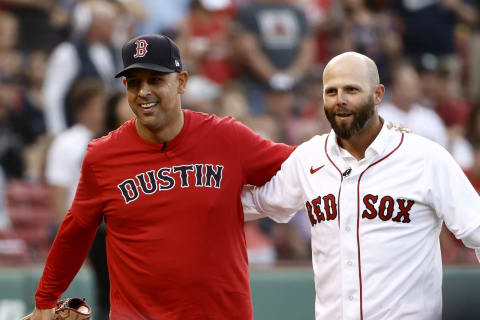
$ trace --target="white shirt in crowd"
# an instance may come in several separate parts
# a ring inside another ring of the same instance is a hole
[[[413,133],[423,136],[438,143],[449,151],[457,162],[463,168],[470,168],[473,164],[473,149],[465,138],[459,137],[453,141],[449,141],[448,132],[440,116],[433,110],[419,104],[414,104],[409,111],[405,111],[398,108],[390,102],[380,104],[378,111],[383,118],[399,124],[406,128],[411,129]]]
[[[46,167],[46,180],[48,184],[63,187],[68,189],[68,199],[67,208],[69,207],[74,197],[80,176],[81,166],[84,155],[87,149],[88,143],[93,139],[93,132],[81,124],[77,124],[57,135],[53,141],[48,151]]]
[[[378,111],[379,115],[385,119],[403,126],[412,130],[414,133],[436,142],[445,148],[448,146],[448,134],[445,126],[439,115],[434,111],[419,104],[414,104],[409,111],[405,111],[397,107],[390,102],[384,102],[379,106]]]
[[[480,198],[456,162],[443,147],[415,134],[406,134],[384,127],[366,151],[364,159],[358,161],[338,145],[334,132],[313,138],[299,146],[283,164],[280,171],[263,187],[243,190],[242,199],[246,218],[268,216],[278,222],[288,222],[297,210],[305,208],[311,224],[313,265],[316,293],[316,320],[352,319],[389,320],[415,319],[420,320],[440,319],[442,310],[442,266],[439,237],[443,220],[451,232],[467,246],[475,249],[480,261]]]

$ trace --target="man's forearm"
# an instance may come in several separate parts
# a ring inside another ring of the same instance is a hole
[[[267,57],[261,50],[258,43],[258,39],[252,34],[246,33],[239,36],[238,44],[237,49],[242,51],[245,58],[245,62],[254,75],[262,81],[268,82],[271,77],[274,74],[278,71],[272,64]]]
[[[42,277],[39,283],[35,298],[37,308],[46,309],[55,307],[57,300],[68,287],[80,268],[87,255],[97,230],[83,227],[77,223],[71,214],[68,214],[62,224],[50,251],[47,259]]]
[[[298,54],[294,62],[291,67],[289,67],[286,71],[290,76],[297,80],[309,69],[312,64],[313,59],[314,55],[314,44],[313,40],[311,36],[308,36],[301,40],[300,49]]]

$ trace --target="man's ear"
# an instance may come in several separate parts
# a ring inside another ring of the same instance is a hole
[[[379,105],[381,102],[383,98],[385,91],[385,87],[381,84],[377,84],[374,90],[374,103],[375,105]]]
[[[123,77],[122,81],[123,80],[124,87],[126,88],[127,86],[127,82],[126,77]]]
[[[185,71],[181,71],[183,72],[178,73],[178,86],[177,93],[179,94],[183,94],[185,90],[187,82],[188,82],[188,73]]]

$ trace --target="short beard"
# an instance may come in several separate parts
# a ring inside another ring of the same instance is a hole
[[[348,110],[352,113],[353,119],[351,125],[341,125],[337,123],[334,109],[328,110],[324,108],[325,113],[327,118],[330,123],[332,128],[337,136],[343,139],[348,139],[352,137],[358,133],[365,125],[368,120],[373,116],[375,108],[374,100],[372,96],[368,101],[361,106],[358,110]]]

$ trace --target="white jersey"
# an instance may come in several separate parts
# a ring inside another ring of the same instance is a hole
[[[405,134],[388,128],[384,125],[380,133],[366,151],[364,159],[358,161],[337,145],[335,133],[331,131],[328,135],[316,136],[299,146],[283,164],[280,171],[263,187],[243,190],[242,199],[246,216],[267,215],[277,222],[287,222],[297,210],[305,208],[311,223],[313,268],[315,277],[316,299],[316,320],[348,319],[389,320],[421,320],[440,319],[442,311],[442,267],[439,238],[442,223],[469,247],[476,249],[480,260],[480,198],[459,167],[447,151],[437,144],[414,134]]]

